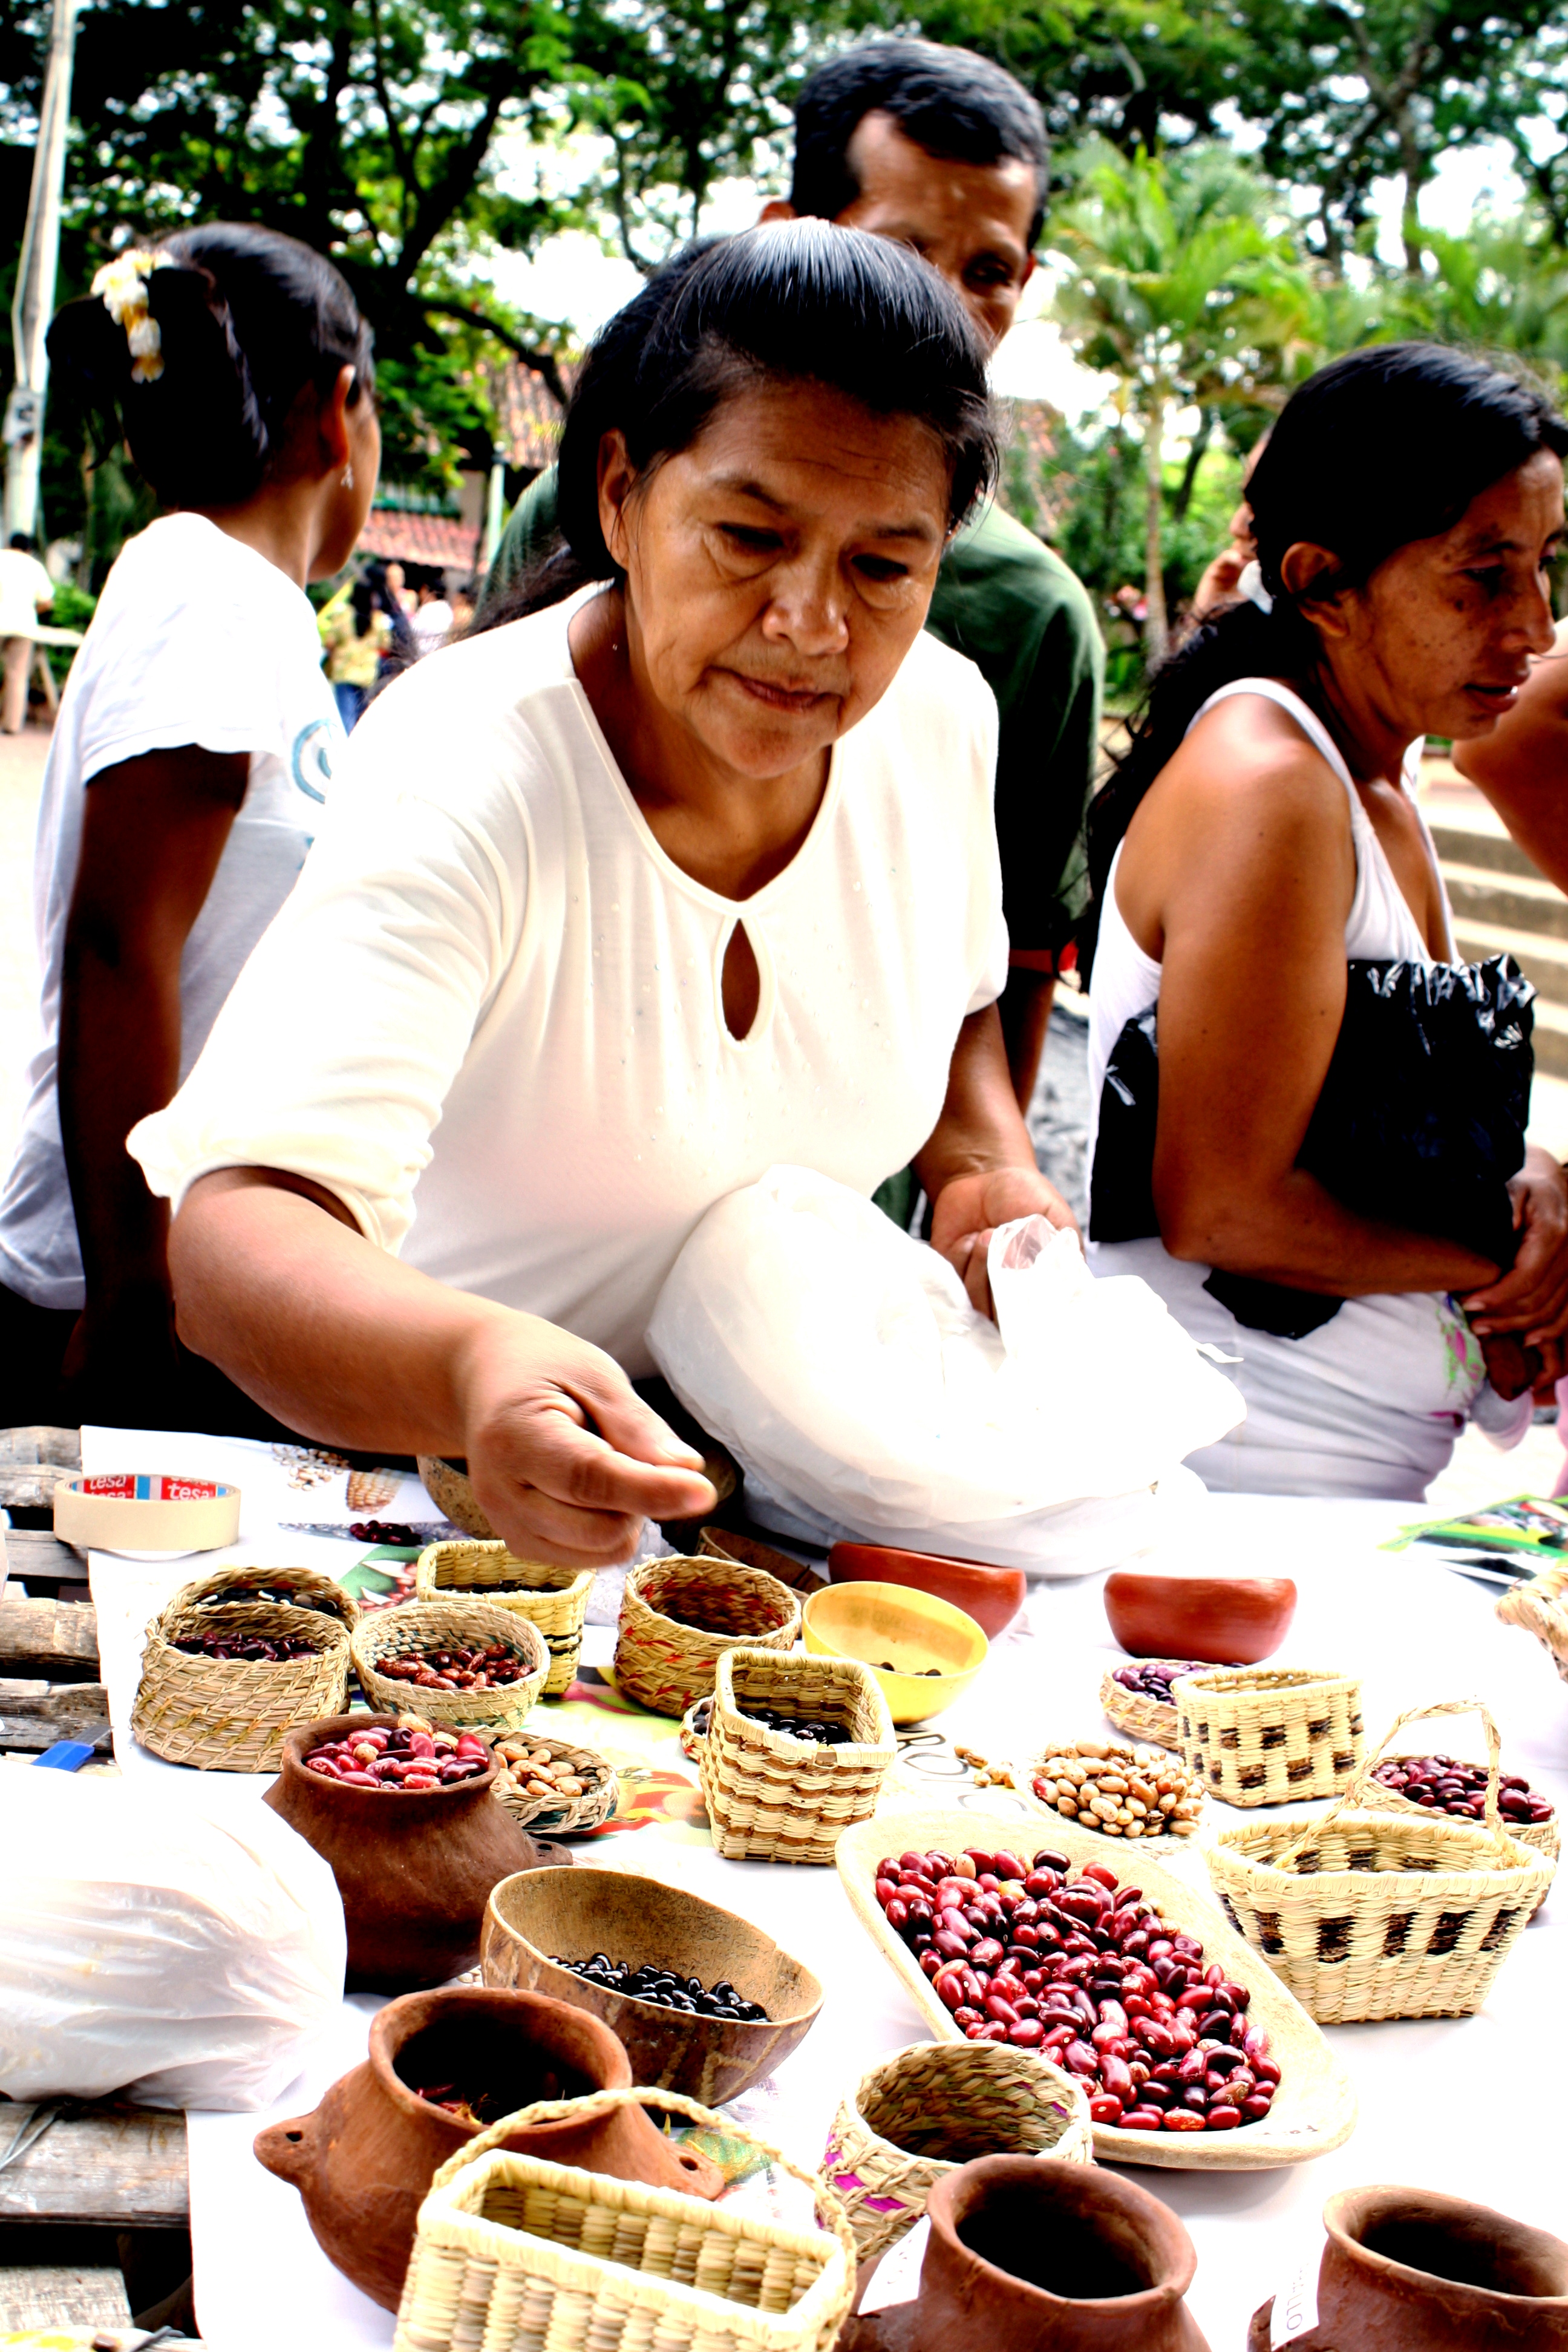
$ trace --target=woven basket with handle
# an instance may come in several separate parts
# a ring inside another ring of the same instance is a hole
[[[1076,2163],[1093,2163],[1092,2126],[1083,2084],[1048,2062],[1000,2043],[916,2043],[871,2067],[837,2109],[821,2167],[821,2179],[844,2198],[862,2264],[885,2253],[920,2219],[935,2182],[961,2165],[990,2154],[1045,2155]]]
[[[548,1697],[563,1695],[576,1675],[588,1598],[594,1582],[594,1570],[579,1571],[517,1558],[502,1541],[459,1538],[437,1542],[426,1548],[416,1561],[415,1591],[421,1601],[452,1597],[479,1599],[510,1611],[534,1623],[543,1638],[551,1659],[542,1694]]]
[[[295,1725],[345,1712],[351,1641],[347,1625],[334,1615],[289,1604],[257,1601],[226,1602],[211,1596],[191,1603],[184,1595],[203,1589],[194,1585],[174,1599],[147,1628],[141,1675],[132,1717],[132,1735],[147,1749],[169,1760],[205,1769],[276,1772],[280,1767],[283,1735]],[[312,1645],[311,1655],[281,1662],[222,1660],[178,1649],[178,1640],[219,1630],[228,1633],[304,1640]],[[239,1571],[254,1584],[262,1570]]]
[[[712,1692],[719,1656],[742,1644],[788,1651],[800,1634],[801,1607],[798,1596],[764,1571],[721,1557],[676,1557],[646,1561],[626,1576],[613,1670],[617,1689],[650,1712],[681,1717],[696,1698]]]
[[[541,1695],[548,1671],[549,1656],[542,1636],[530,1621],[486,1601],[411,1601],[362,1619],[353,1636],[353,1661],[365,1700],[374,1711],[415,1711],[434,1724],[489,1733],[519,1729]],[[434,1690],[377,1671],[382,1661],[440,1650],[452,1644],[484,1645],[500,1640],[523,1669],[516,1682],[481,1689]]]
[[[1531,1633],[1545,1647],[1560,1677],[1568,1683],[1568,1566],[1552,1568],[1529,1580],[1513,1585],[1496,1603],[1496,1615],[1506,1622]]]
[[[394,2337],[394,2352],[829,2352],[847,2312],[855,2284],[857,2250],[839,2197],[726,2117],[670,2092],[633,2088],[531,2106],[482,2132],[437,2171],[421,2209]],[[580,2170],[501,2148],[500,2140],[521,2127],[606,2112],[625,2104],[674,2111],[730,2138],[748,2138],[775,2166],[812,2189],[825,2229],[800,2229],[668,2190]]]
[[[1503,1817],[1505,1833],[1518,1843],[1536,1849],[1555,1867],[1561,1853],[1560,1815],[1555,1808],[1548,1820],[1539,1822],[1520,1822]],[[1372,1776],[1370,1769],[1365,1783],[1365,1801],[1373,1810],[1384,1810],[1427,1819],[1436,1809],[1423,1807],[1399,1791]],[[1382,1759],[1400,1763],[1414,1761],[1419,1751],[1407,1750]],[[1428,1712],[1447,1714],[1461,1710],[1446,1705]],[[1408,1721],[1419,1720],[1425,1710],[1414,1710],[1403,1719]]]
[[[1500,1744],[1495,1720],[1480,1702],[1469,1699],[1416,1708],[1402,1715],[1337,1805],[1317,1820],[1276,1822],[1224,1832],[1205,1853],[1211,1880],[1226,1915],[1320,2023],[1471,2012],[1483,2004],[1494,1977],[1550,1885],[1552,1865],[1542,1854],[1509,1836],[1497,1806]],[[1408,1721],[1475,1711],[1487,1729],[1489,1764],[1485,1827],[1460,1823],[1415,1806],[1396,1811],[1366,1809],[1370,1768]]]
[[[1220,1801],[1241,1809],[1334,1796],[1343,1792],[1362,1759],[1363,1748],[1360,1683],[1353,1678],[1313,1670],[1251,1666],[1200,1671],[1178,1680],[1172,1689],[1179,1720],[1179,1749],[1190,1769]]]
[[[858,1662],[742,1646],[724,1653],[717,1663],[713,1708],[707,1735],[698,1744],[700,1780],[715,1848],[725,1858],[831,1864],[840,1832],[874,1813],[884,1780],[897,1755],[896,1735],[885,1696],[871,1670]],[[822,1746],[766,1727],[747,1711],[755,1705],[801,1719],[826,1720],[851,1735],[844,1744]]]

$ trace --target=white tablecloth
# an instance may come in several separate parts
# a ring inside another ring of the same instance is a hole
[[[1568,1953],[1568,1893],[1558,1893],[1526,1932],[1477,2017],[1327,2029],[1358,2086],[1361,2122],[1345,2147],[1313,2163],[1253,2175],[1142,2168],[1132,2175],[1176,2210],[1192,2231],[1200,2261],[1189,2305],[1215,2352],[1238,2352],[1249,2314],[1320,2236],[1322,2202],[1334,2189],[1382,2180],[1447,2189],[1558,2231],[1568,2226],[1561,2140],[1536,2085],[1548,2075]],[[1279,1662],[1359,1671],[1370,1738],[1408,1705],[1474,1694],[1486,1697],[1502,1727],[1507,1764],[1568,1805],[1568,1693],[1537,1643],[1495,1620],[1492,1594],[1423,1555],[1378,1550],[1410,1507],[1216,1497],[1182,1538],[1185,1556],[1296,1578],[1301,1600]],[[346,2000],[336,2029],[277,2108],[260,2116],[191,2115],[190,2168],[197,2313],[211,2352],[273,2352],[282,2344],[348,2352],[391,2344],[393,2322],[336,2273],[314,2244],[296,2193],[256,2165],[250,2143],[263,2123],[310,2109],[329,2083],[362,2056],[372,2000]],[[591,1862],[682,1884],[754,1919],[820,1974],[828,1991],[813,2034],[743,2111],[803,2164],[816,2165],[837,2100],[871,2062],[928,2031],[851,1914],[834,1872],[724,1862],[690,1825],[658,1824],[595,1843]],[[1108,1635],[1098,1578],[1035,1589],[1027,1610],[942,1730],[993,1757],[1024,1750],[1055,1736],[1105,1736],[1097,1687],[1117,1650]],[[84,1432],[85,1466],[163,1468],[232,1477],[245,1495],[240,1544],[222,1557],[262,1564],[310,1559],[341,1571],[345,1546],[277,1533],[276,1519],[329,1516],[281,1485],[268,1451],[226,1441],[90,1431]],[[95,1554],[90,1571],[117,1751],[125,1769],[182,1781],[204,1805],[254,1804],[264,1778],[183,1772],[133,1747],[127,1725],[146,1619],[203,1561],[144,1567]],[[1479,1726],[1442,1723],[1409,1740],[1479,1754]],[[589,1628],[584,1662],[607,1661],[614,1633]],[[385,1516],[426,1515],[412,1483]]]

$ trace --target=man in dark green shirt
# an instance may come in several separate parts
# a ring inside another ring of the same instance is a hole
[[[933,635],[976,663],[997,698],[1000,719],[995,811],[1012,967],[1000,1007],[1015,1087],[1026,1109],[1034,1089],[1056,979],[1089,893],[1081,829],[1097,760],[1104,652],[1089,596],[1068,566],[1016,521],[993,505],[960,530],[942,562],[926,624]],[[1036,103],[1008,73],[970,51],[897,39],[853,47],[807,79],[795,107],[796,151],[790,201],[765,205],[763,218],[824,217],[910,245],[949,280],[992,349],[1012,324],[1042,225],[1047,157],[1043,121]],[[525,490],[493,561],[483,595],[487,604],[551,546],[556,524],[553,471]],[[894,1214],[901,1204],[885,1186],[879,1196]]]

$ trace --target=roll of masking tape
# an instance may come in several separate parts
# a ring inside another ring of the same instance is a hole
[[[61,1480],[54,1489],[54,1526],[57,1538],[79,1548],[123,1553],[172,1556],[214,1549],[235,1542],[239,1524],[240,1489],[201,1478],[127,1473],[94,1475]]]

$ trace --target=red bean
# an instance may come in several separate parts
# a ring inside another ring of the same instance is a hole
[[[1010,2043],[1020,2048],[1037,2049],[1043,2044],[1043,2029],[1038,2020],[1031,2017],[1020,2017],[1008,2029],[1007,2039]]]
[[[1158,2107],[1142,2106],[1123,2113],[1121,2118],[1121,2128],[1131,2130],[1159,2130],[1163,2125],[1164,2116]]]
[[[1241,2112],[1234,2106],[1226,2105],[1210,2105],[1205,2119],[1206,2130],[1234,2130],[1240,2126],[1242,2119]]]

